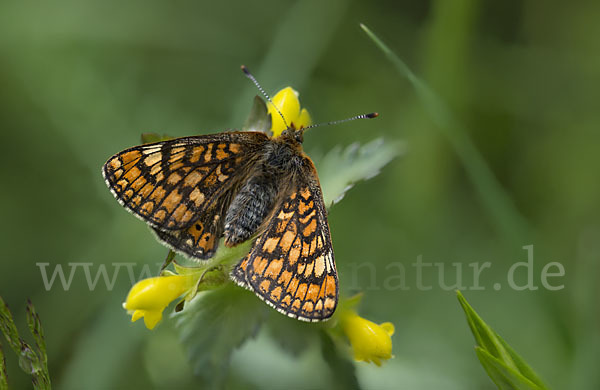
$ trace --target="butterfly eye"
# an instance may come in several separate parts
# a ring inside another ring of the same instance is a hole
[[[296,131],[294,135],[296,141],[300,143],[303,143],[303,132],[299,131]]]

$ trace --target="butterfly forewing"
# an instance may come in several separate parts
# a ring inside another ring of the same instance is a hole
[[[182,138],[130,148],[111,157],[103,167],[103,173],[109,188],[122,205],[155,228],[162,230],[179,230],[186,229],[193,225],[198,218],[215,203],[219,201],[219,196],[244,176],[242,172],[252,163],[254,155],[269,138],[264,134],[257,132],[229,132],[220,134]]]
[[[239,284],[253,291],[270,305],[288,316],[308,321],[320,321],[329,318],[334,312],[338,298],[338,282],[331,241],[322,194],[312,162],[307,158],[307,171],[297,175],[289,193],[284,197],[275,210],[264,231],[259,237],[248,255],[232,270],[232,278]]]

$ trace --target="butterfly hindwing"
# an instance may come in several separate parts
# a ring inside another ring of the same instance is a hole
[[[202,260],[211,258],[215,253],[221,236],[223,232],[223,225],[222,216],[230,201],[221,197],[218,202],[213,202],[212,206],[203,213],[192,225],[187,228],[179,230],[164,230],[153,228],[154,232],[158,239],[174,250],[188,257]],[[226,197],[227,193],[221,196]]]
[[[307,321],[319,321],[328,319],[334,312],[338,298],[338,281],[330,235],[322,193],[314,167],[307,157],[305,171],[294,176],[294,181],[288,193],[279,203],[267,224],[264,231],[258,238],[250,252],[232,271],[232,278],[239,284],[250,289],[267,303],[279,311],[291,317]]]
[[[103,167],[103,174],[111,191],[123,206],[156,229],[177,231],[190,228],[201,215],[211,208],[213,203],[218,202],[219,196],[243,177],[244,170],[253,160],[252,156],[269,138],[261,132],[228,132],[214,135],[187,137],[130,148],[111,157]],[[217,206],[218,212],[223,209]]]

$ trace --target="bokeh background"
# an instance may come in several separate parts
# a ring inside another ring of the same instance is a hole
[[[482,291],[467,290],[463,293],[483,318],[523,356],[553,389],[600,389],[599,276],[600,246],[600,116],[600,56],[599,3],[595,1],[357,1],[117,1],[61,0],[46,2],[8,0],[0,3],[1,250],[0,291],[25,334],[25,300],[30,297],[40,313],[47,338],[52,383],[60,389],[157,388],[199,388],[169,320],[152,333],[130,319],[120,305],[132,283],[123,271],[110,292],[101,281],[92,292],[79,268],[67,292],[57,284],[46,292],[37,262],[63,265],[83,261],[94,265],[131,262],[137,274],[148,263],[154,272],[166,253],[142,223],[123,211],[104,185],[99,168],[111,154],[139,143],[140,133],[150,131],[183,137],[241,127],[256,91],[238,68],[245,63],[270,93],[292,84],[318,123],[364,112],[379,111],[382,117],[307,132],[305,147],[309,154],[380,137],[406,142],[406,154],[390,163],[379,176],[352,189],[329,217],[343,293],[365,292],[359,313],[377,322],[394,322],[394,359],[380,367],[357,363],[358,380],[365,389],[494,389],[473,352],[474,342],[453,291],[440,288],[438,268],[424,270],[424,283],[434,286],[430,291],[417,291],[412,265],[420,254],[424,262],[443,263],[446,285],[456,283],[455,263],[463,264],[463,285],[473,283],[469,263],[491,261],[492,267],[481,274]],[[334,381],[315,347],[296,357],[286,354],[262,332],[233,355],[228,388],[328,388]],[[513,291],[506,284],[507,269],[516,262],[528,259],[524,245],[534,245],[534,282],[539,286],[542,267],[553,260],[564,264],[565,276],[551,281],[565,286],[560,291]],[[439,123],[406,80],[358,26],[365,22],[442,100],[453,117]],[[29,378],[19,370],[15,356],[4,345],[8,360],[9,381],[15,389],[29,387]],[[393,262],[406,266],[408,290],[394,289],[384,283]],[[492,187],[478,180],[481,166],[490,168]],[[462,141],[474,144],[476,160]]]

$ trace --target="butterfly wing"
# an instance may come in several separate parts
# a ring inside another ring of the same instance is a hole
[[[210,258],[215,254],[220,238],[223,233],[223,225],[222,217],[225,213],[230,203],[231,191],[227,191],[220,196],[218,203],[214,201],[191,226],[187,228],[179,230],[164,230],[153,228],[154,233],[158,239],[174,250],[188,257],[202,260]]]
[[[200,259],[210,258],[214,254],[223,230],[223,217],[235,189],[245,178],[259,151],[269,139],[265,134],[257,132],[229,132],[218,134],[182,138],[130,148],[111,157],[103,167],[103,174],[107,184],[118,201],[126,208],[151,226],[160,240],[175,250],[187,256]]]
[[[259,237],[248,255],[237,264],[230,275],[238,284],[251,290],[263,300],[280,312],[294,318],[307,321],[320,321],[328,319],[334,312],[338,299],[338,281],[330,235],[322,193],[314,166],[309,159],[305,157],[306,167],[302,173],[295,175],[291,188],[283,200],[279,202],[263,233]]]
[[[180,230],[190,227],[205,210],[209,209],[222,193],[238,179],[245,166],[251,163],[251,156],[269,139],[265,134],[258,132],[230,132],[220,134],[180,138],[156,143],[137,146],[116,154],[107,161],[103,168],[103,174],[108,187],[120,203],[131,212],[155,228],[163,230]]]

